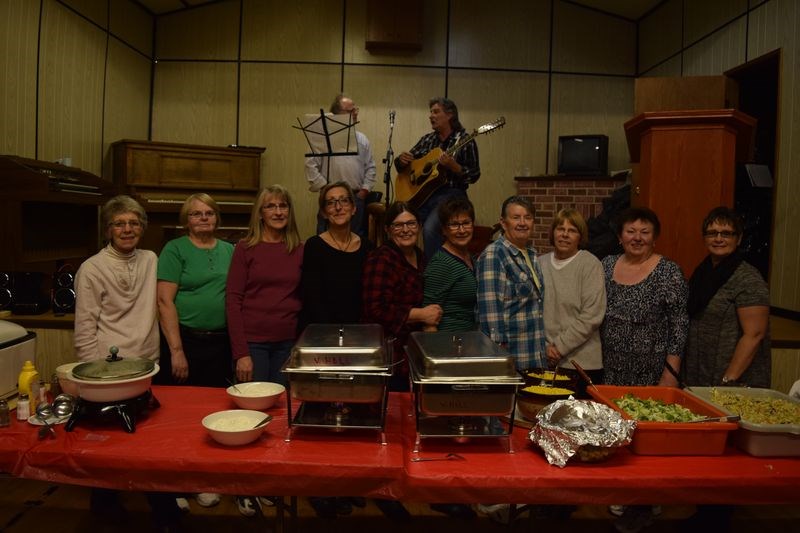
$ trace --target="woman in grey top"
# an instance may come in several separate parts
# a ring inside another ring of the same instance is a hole
[[[769,327],[769,290],[759,271],[743,260],[737,248],[741,242],[743,225],[737,214],[727,207],[717,207],[710,212],[703,222],[703,238],[709,254],[696,269],[691,277],[688,307],[690,318],[690,325],[684,370],[686,382],[690,385],[706,386],[739,384],[758,387],[770,387],[771,361]]]
[[[551,225],[550,240],[555,250],[539,258],[546,288],[544,300],[544,320],[547,345],[546,350],[548,362],[551,366],[571,367],[570,360],[574,360],[589,373],[593,382],[602,383],[602,350],[599,329],[605,315],[606,299],[604,275],[600,261],[592,254],[578,248],[588,242],[588,229],[585,220],[579,211],[568,207],[558,212]]]

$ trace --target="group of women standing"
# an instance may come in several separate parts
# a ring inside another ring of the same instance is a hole
[[[376,250],[349,229],[356,208],[352,190],[343,181],[325,186],[319,195],[319,212],[327,222],[327,230],[304,243],[300,241],[290,194],[279,184],[262,189],[254,205],[247,235],[234,246],[215,237],[221,216],[216,202],[207,194],[192,194],[181,208],[180,219],[188,234],[167,243],[157,261],[153,253],[136,249],[148,219],[142,207],[129,197],[115,197],[102,209],[109,245],[82,265],[76,277],[77,298],[75,340],[77,355],[83,360],[103,358],[112,344],[151,359],[158,357],[158,323],[161,333],[159,383],[225,387],[231,379],[286,382],[280,370],[304,324],[377,322],[394,342],[395,370],[390,381],[391,390],[408,390],[408,369],[401,352],[412,330],[464,331],[477,329],[475,258],[467,251],[474,229],[475,209],[465,197],[445,202],[437,214],[446,242],[428,262],[418,246],[419,220],[410,204],[394,202],[385,213],[386,242]],[[702,232],[709,254],[686,283],[678,266],[654,251],[661,226],[655,213],[645,208],[631,208],[618,217],[618,235],[624,253],[599,260],[581,249],[589,237],[586,223],[578,211],[568,208],[557,213],[549,232],[554,251],[538,259],[543,277],[546,354],[549,364],[567,366],[572,359],[593,374],[594,381],[627,385],[676,385],[680,374],[689,385],[744,384],[769,387],[770,369],[768,326],[769,297],[765,281],[736,251],[742,236],[741,220],[728,208],[716,208],[704,220]],[[244,514],[255,514],[259,499],[240,496],[239,507]],[[349,500],[333,502],[332,513],[349,513]],[[201,493],[201,504],[214,504],[219,496]]]

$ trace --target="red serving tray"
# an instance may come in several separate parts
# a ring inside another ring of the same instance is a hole
[[[739,427],[736,422],[709,422],[687,423],[652,422],[638,421],[630,448],[634,453],[642,455],[720,455],[724,453],[729,433]],[[594,399],[607,405],[618,412],[626,419],[632,419],[613,401],[629,393],[641,399],[653,399],[680,405],[699,415],[713,417],[728,414],[700,399],[677,388],[657,386],[623,386],[597,385],[596,390],[590,386],[586,389]]]

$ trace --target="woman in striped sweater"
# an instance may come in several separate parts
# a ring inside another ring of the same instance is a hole
[[[429,261],[424,274],[424,298],[423,305],[438,304],[442,307],[443,314],[438,326],[426,326],[425,331],[451,331],[455,332],[468,331],[477,329],[476,313],[477,287],[473,257],[469,254],[468,246],[473,236],[474,208],[471,202],[465,197],[454,197],[441,205],[438,211],[438,215],[445,242]]]

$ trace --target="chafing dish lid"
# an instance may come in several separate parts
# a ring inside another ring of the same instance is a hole
[[[309,324],[295,344],[284,368],[285,371],[329,371],[333,372],[350,371],[377,371],[389,369],[390,364],[387,352],[384,346],[383,331],[382,326],[375,324],[346,324],[342,325],[320,324]]]
[[[445,332],[413,332],[410,337],[407,351],[415,379],[424,382],[439,381],[450,382],[454,381],[469,382],[475,381],[505,383],[523,383],[522,379],[515,369],[513,356],[479,330],[459,333]]]

